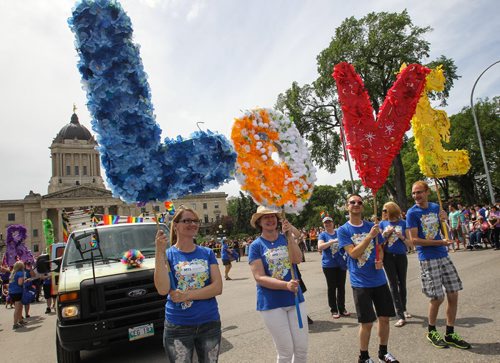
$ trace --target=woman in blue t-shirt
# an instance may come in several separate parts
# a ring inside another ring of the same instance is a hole
[[[406,282],[408,262],[407,257],[407,251],[411,246],[409,238],[407,238],[406,227],[406,223],[401,217],[401,209],[395,202],[389,202],[384,204],[382,212],[389,218],[379,223],[380,229],[384,238],[384,258],[383,262],[385,271],[388,279],[393,300],[397,315],[399,319],[395,324],[396,327],[403,327],[406,323],[406,319],[412,317],[406,310],[407,297]]]
[[[181,207],[176,212],[172,220],[170,228],[170,241],[174,244],[167,250],[167,238],[163,231],[159,230],[156,236],[156,247],[154,281],[158,292],[162,295],[168,294],[165,311],[164,346],[167,356],[172,363],[192,361],[195,348],[199,362],[216,362],[220,351],[221,331],[221,325],[216,296],[222,294],[222,279],[215,255],[211,249],[194,244],[194,240],[199,228],[200,220],[196,212],[191,209]],[[167,264],[172,273],[176,289],[172,291]]]
[[[232,280],[229,276],[229,272],[232,267],[231,261],[233,252],[233,250],[229,248],[229,247],[225,238],[222,239],[221,254],[221,259],[225,269],[224,273],[226,281],[227,280]]]
[[[257,309],[261,314],[265,324],[272,336],[277,352],[277,362],[306,362],[307,358],[308,334],[308,326],[307,321],[303,321],[303,329],[299,328],[298,319],[295,307],[295,299],[294,294],[298,293],[300,311],[303,318],[307,316],[303,297],[298,280],[292,280],[291,273],[292,264],[299,264],[302,259],[302,254],[297,242],[300,237],[300,232],[287,221],[283,220],[283,232],[289,232],[289,239],[279,232],[279,212],[260,205],[253,215],[250,222],[252,226],[261,232],[261,236],[250,244],[248,259],[252,273],[257,284]]]
[[[23,286],[25,277],[24,264],[22,261],[16,261],[14,265],[10,276],[9,283],[9,293],[10,297],[14,303],[13,329],[17,329],[23,326],[25,323],[22,316],[22,310],[23,306],[21,301],[23,292]]]
[[[322,219],[325,231],[321,232],[318,238],[318,250],[322,251],[322,268],[327,282],[328,302],[333,319],[337,319],[341,316],[350,316],[350,314],[345,308],[345,286],[347,265],[344,256],[344,251],[339,249],[339,244],[336,232],[334,228],[333,219],[327,216]]]

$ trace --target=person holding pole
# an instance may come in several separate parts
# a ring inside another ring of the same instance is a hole
[[[280,212],[260,205],[256,212],[252,215],[250,224],[261,232],[260,236],[250,244],[248,259],[251,270],[257,285],[257,309],[261,314],[265,324],[272,336],[277,352],[277,362],[281,363],[290,362],[299,363],[307,361],[308,336],[308,324],[305,320],[301,329],[299,325],[300,316],[307,316],[303,295],[297,279],[293,279],[292,269],[294,264],[299,264],[302,260],[302,253],[297,243],[301,233],[285,219],[282,219],[282,230],[287,234],[287,238],[279,232]],[[298,306],[300,315],[297,314],[295,293],[298,297]]]
[[[214,252],[208,248],[199,246],[194,243],[194,239],[199,229],[200,220],[196,212],[191,209],[180,207],[176,212],[172,219],[170,227],[170,241],[174,244],[167,250],[168,240],[163,230],[159,229],[156,236],[156,246],[154,280],[155,286],[161,296],[168,294],[165,311],[165,322],[163,342],[166,354],[170,362],[192,362],[194,349],[196,350],[199,362],[217,362],[220,349],[221,335],[221,323],[216,296],[222,294],[222,278]]]
[[[448,255],[447,246],[454,241],[443,239],[440,232],[440,220],[446,219],[446,212],[438,205],[427,200],[431,190],[425,181],[416,181],[412,187],[412,196],[416,204],[408,210],[406,223],[412,244],[416,246],[420,263],[421,273],[422,291],[430,300],[428,314],[428,329],[427,338],[435,348],[447,348],[453,346],[462,349],[468,349],[472,347],[454,331],[454,326],[457,312],[458,300],[458,291],[463,289],[462,283],[455,267]],[[443,338],[436,329],[436,322],[439,309],[445,298],[445,292],[447,297],[446,318],[446,332]]]
[[[374,361],[369,357],[368,348],[373,322],[378,320],[379,351],[378,355],[380,362],[399,362],[388,350],[389,330],[390,332],[389,318],[395,316],[395,312],[391,295],[383,268],[383,252],[381,246],[383,242],[378,223],[373,223],[362,219],[363,207],[363,198],[355,193],[347,197],[347,210],[349,214],[349,220],[337,230],[337,234],[339,242],[339,248],[344,250],[348,254],[347,261],[357,316],[360,324],[359,335],[360,353],[358,363],[370,363]]]

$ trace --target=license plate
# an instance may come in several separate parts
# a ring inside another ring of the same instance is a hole
[[[154,328],[153,323],[149,323],[151,324],[147,324],[131,328],[130,327],[128,331],[129,333],[129,341],[132,341],[152,336],[154,336]]]

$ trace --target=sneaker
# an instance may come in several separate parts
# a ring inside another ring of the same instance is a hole
[[[403,327],[406,323],[407,322],[403,319],[399,319],[394,325],[396,327]]]
[[[18,323],[13,325],[13,330],[14,330],[18,329],[22,327],[22,325],[21,325]]]
[[[347,311],[345,310],[340,314],[345,317],[349,317],[351,314]]]
[[[22,326],[23,326],[27,324],[27,322],[23,320],[21,320],[17,323]]]
[[[427,333],[427,338],[431,343],[434,347],[442,349],[443,348],[448,348],[448,344],[444,341],[440,334],[436,330],[432,330],[432,331]]]
[[[45,311],[45,314],[47,314],[51,313],[51,311],[50,307],[47,307]]]
[[[406,311],[405,310],[404,315],[405,319],[413,318],[412,317],[412,315]]]
[[[379,358],[379,363],[387,363],[385,362],[392,363],[399,363],[399,362],[392,354],[388,352],[388,353],[384,355],[383,359],[381,358]]]
[[[340,314],[338,312],[334,312],[333,314],[332,312],[332,318],[334,319],[338,319],[340,318]]]
[[[359,358],[358,359],[358,363],[375,363],[371,358],[365,359],[367,360],[363,360]]]
[[[467,342],[462,339],[457,333],[451,333],[453,334],[445,335],[444,337],[444,341],[449,345],[451,345],[457,348],[464,349],[470,349],[471,345]]]

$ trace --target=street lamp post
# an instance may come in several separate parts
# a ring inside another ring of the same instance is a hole
[[[485,72],[495,65],[495,64],[500,63],[500,59],[486,68],[479,76],[476,80],[472,88],[470,100],[472,113],[478,138],[479,145],[484,167],[490,196],[491,204],[494,205],[495,203],[495,198],[492,185],[490,174],[488,168],[482,140],[478,122],[474,107],[473,100],[473,96],[475,88],[479,80]]]

